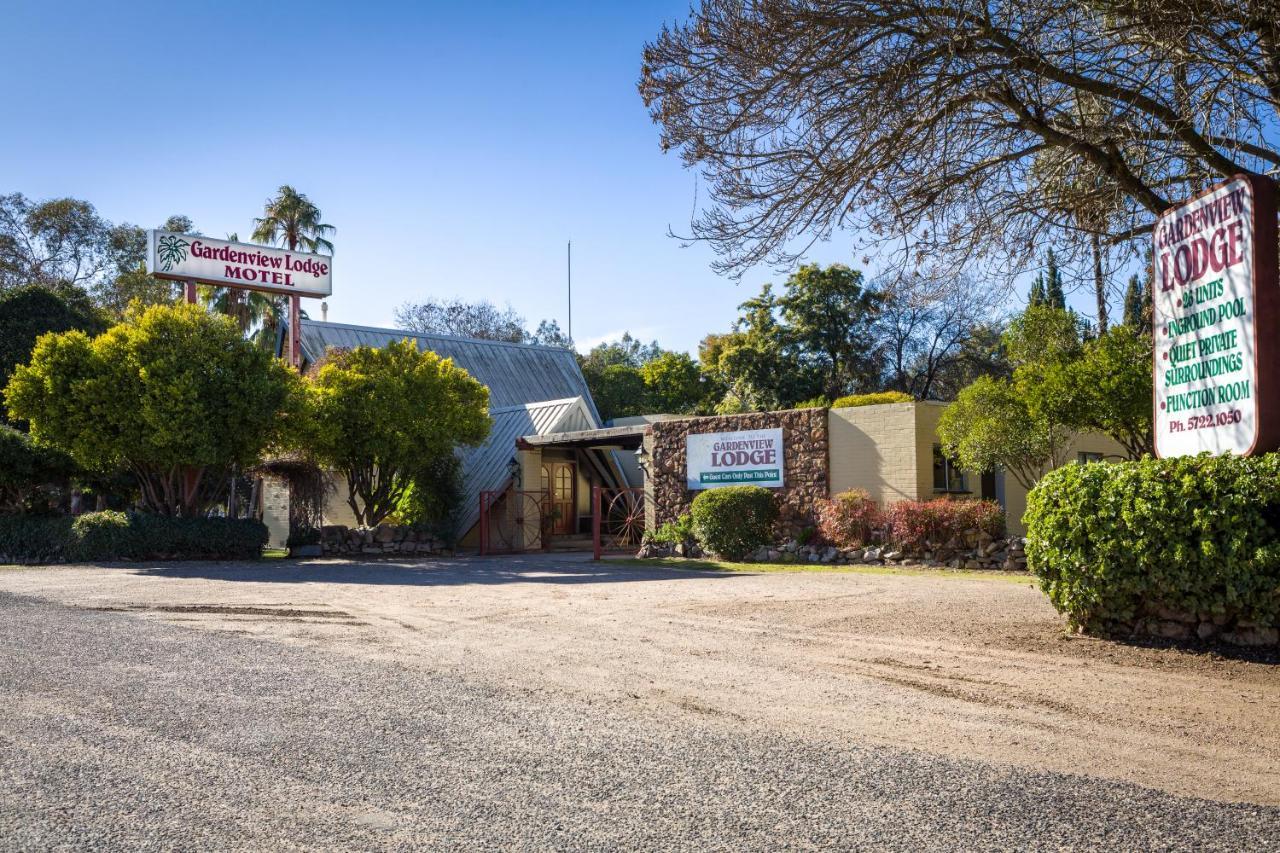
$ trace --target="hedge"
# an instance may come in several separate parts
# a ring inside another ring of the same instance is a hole
[[[700,492],[692,502],[691,513],[693,530],[703,548],[728,560],[739,561],[773,540],[772,526],[778,515],[778,510],[770,490],[759,486],[744,485],[723,487]]]
[[[838,494],[831,498],[818,501],[816,509],[818,531],[824,542],[839,547],[862,547],[871,543],[878,535],[883,524],[883,517],[877,504],[864,489],[853,489]]]
[[[839,398],[832,402],[831,408],[846,408],[897,403],[912,402],[914,398],[909,394],[898,391],[885,391],[880,392],[852,395]]]
[[[1134,462],[1065,466],[1047,474],[1029,495],[1026,515],[1028,564],[1056,608],[1066,615],[1074,628],[1097,633],[1144,632],[1144,620],[1174,616],[1200,620],[1207,625],[1271,626],[1280,622],[1280,455],[1270,454],[1251,458],[1203,455],[1162,460],[1149,458]]]
[[[215,518],[175,518],[152,515],[129,515],[119,512],[107,511],[71,516],[0,515],[0,563],[41,563],[124,560],[183,559],[254,559],[259,558],[269,536],[265,525],[256,520]]]
[[[997,540],[1005,535],[1005,516],[1003,508],[993,500],[956,500],[945,498],[937,498],[927,501],[902,501],[892,504],[885,513],[885,542],[909,553],[917,554],[943,547],[964,547],[964,537],[969,531],[976,530]]]

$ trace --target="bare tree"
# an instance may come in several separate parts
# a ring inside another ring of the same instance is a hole
[[[997,290],[963,275],[940,276],[936,273],[930,276],[912,275],[882,283],[884,298],[876,328],[885,346],[887,387],[908,393],[918,400],[939,399],[949,393],[942,388],[944,375],[955,368],[955,362],[966,355],[966,349],[993,321],[997,321]]]
[[[420,303],[405,303],[394,311],[395,322],[402,328],[422,333],[450,335],[462,337],[523,343],[528,339],[524,318],[508,305],[501,309],[486,300],[467,302],[459,298],[433,299]]]
[[[668,149],[675,149],[709,183],[711,202],[692,223],[693,237],[710,241],[720,254],[717,268],[737,275],[761,261],[791,264],[805,248],[795,238],[823,239],[840,227],[861,227],[872,243],[895,246],[903,263],[943,257],[961,263],[981,259],[1016,273],[1035,246],[1050,241],[1073,248],[1084,262],[1096,235],[1100,249],[1126,248],[1171,202],[1217,178],[1280,167],[1280,3],[1269,0],[947,0],[704,0],[685,24],[665,29],[645,50],[640,89]],[[1054,182],[1053,172],[1088,178]]]

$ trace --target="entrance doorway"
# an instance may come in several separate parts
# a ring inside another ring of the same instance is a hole
[[[558,461],[546,461],[542,467],[543,489],[550,496],[551,514],[551,534],[556,535],[566,535],[576,532],[576,466],[574,462]]]

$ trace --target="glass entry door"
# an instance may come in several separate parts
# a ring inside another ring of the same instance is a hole
[[[572,534],[574,530],[576,519],[576,467],[574,462],[548,461],[543,464],[543,487],[550,497],[552,520],[551,532],[557,535]]]

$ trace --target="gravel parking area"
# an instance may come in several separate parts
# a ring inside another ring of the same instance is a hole
[[[590,564],[569,556],[406,564],[341,562],[0,569],[0,849],[272,848],[598,848],[1155,849],[1280,850],[1280,668],[1273,663],[1064,637],[1058,618],[1024,579],[859,574],[726,574]]]

